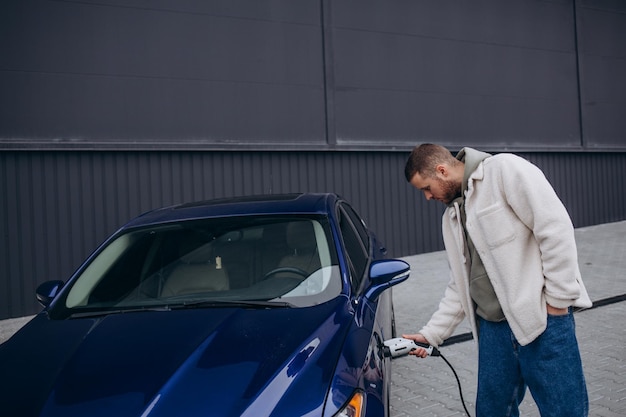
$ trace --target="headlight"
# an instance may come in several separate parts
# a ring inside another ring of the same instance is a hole
[[[364,416],[365,410],[365,396],[363,392],[357,391],[353,395],[346,405],[334,416],[337,417],[360,417]]]

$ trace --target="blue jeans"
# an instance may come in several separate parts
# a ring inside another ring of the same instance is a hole
[[[507,322],[490,322],[479,318],[479,354],[478,387],[476,406],[476,417],[490,417],[519,416],[518,406],[521,402],[528,387],[538,407],[542,417],[584,417],[588,415],[588,398],[581,360],[575,333],[575,324],[571,310],[566,316],[548,316],[547,330],[529,345],[519,346]]]

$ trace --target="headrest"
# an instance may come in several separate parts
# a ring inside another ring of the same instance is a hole
[[[209,263],[214,262],[213,256],[212,249],[210,244],[205,244],[200,247],[193,250],[189,252],[184,253],[180,258],[181,261],[188,264],[198,264]]]
[[[289,223],[287,227],[287,243],[289,247],[297,251],[312,251],[316,249],[317,244],[314,229],[312,223],[309,221],[298,221]]]

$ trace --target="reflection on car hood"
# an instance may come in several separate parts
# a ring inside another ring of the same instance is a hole
[[[256,416],[278,414],[303,415],[313,410],[321,412],[345,331],[339,323],[350,323],[345,318],[345,303],[341,297],[327,303],[311,308],[254,310],[242,309],[202,309],[120,314],[71,320],[49,320],[45,314],[39,315],[12,338],[0,347],[0,367],[7,387],[0,391],[0,412],[4,415],[37,416],[83,416],[87,415],[132,416],[210,415],[231,416]]]

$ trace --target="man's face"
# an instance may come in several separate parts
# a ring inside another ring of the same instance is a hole
[[[456,198],[461,195],[461,183],[449,179],[443,174],[437,171],[435,177],[423,177],[417,172],[410,182],[414,187],[423,192],[427,200],[433,199],[441,202],[447,205]]]

